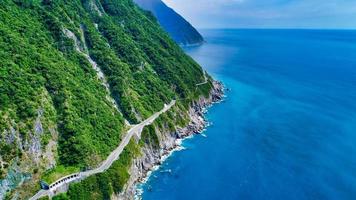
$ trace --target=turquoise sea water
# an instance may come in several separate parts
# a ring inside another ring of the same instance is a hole
[[[187,48],[186,52],[191,56],[216,78],[222,81],[229,89],[226,100],[210,109],[207,117],[213,124],[204,133],[207,137],[199,135],[185,141],[183,145],[186,149],[175,153],[152,175],[147,183],[143,185],[143,200],[173,200],[268,199],[315,199],[352,200],[356,199],[356,31],[312,30],[204,30],[203,34],[207,42],[204,46]]]

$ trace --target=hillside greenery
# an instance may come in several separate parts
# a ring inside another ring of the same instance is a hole
[[[123,191],[124,186],[130,177],[128,171],[131,166],[133,159],[140,155],[139,146],[132,140],[127,146],[123,152],[120,156],[119,160],[115,161],[111,167],[106,171],[97,175],[91,176],[81,182],[70,185],[69,189],[67,193],[60,196],[56,199],[90,200],[105,199],[110,200],[113,193],[117,194]]]
[[[49,170],[39,168],[40,177],[50,182],[60,176],[77,171],[95,167],[116,148],[126,130],[125,119],[134,125],[156,112],[173,99],[181,100],[176,111],[184,113],[192,101],[202,95],[208,95],[211,88],[211,83],[196,88],[196,84],[204,81],[203,71],[199,65],[183,52],[161,28],[152,14],[141,10],[130,0],[1,0],[0,5],[0,110],[0,157],[8,164],[17,158],[24,159],[26,148],[18,145],[15,140],[9,140],[7,135],[13,130],[19,134],[19,139],[25,141],[31,140],[34,134],[34,124],[37,119],[41,120],[44,131],[40,138],[43,150],[52,136],[50,130],[55,130],[58,134],[56,157],[56,167]],[[107,188],[96,192],[101,197],[107,197],[108,193],[102,191],[119,192],[128,178],[127,170],[133,156],[131,145],[131,150],[125,150],[125,154],[107,173],[92,177],[80,184],[73,185],[67,195],[58,198],[84,199],[72,196],[86,193],[80,189],[82,184],[99,185]],[[109,93],[93,68],[88,56],[95,61],[105,76],[109,86]],[[144,141],[157,146],[157,139],[153,126],[143,133]],[[174,119],[167,117],[165,122],[174,130]],[[108,96],[112,97],[118,106],[117,110]],[[67,35],[68,31],[74,34],[75,40]],[[0,170],[2,178],[7,166]],[[188,123],[182,116],[179,123]],[[103,184],[99,181],[107,181],[109,185]]]

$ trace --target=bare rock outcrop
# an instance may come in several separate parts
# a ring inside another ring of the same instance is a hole
[[[211,105],[222,100],[224,91],[222,83],[215,81],[213,83],[213,88],[208,98],[202,97],[197,101],[192,104],[189,110],[190,123],[185,128],[180,128],[175,132],[164,131],[160,130],[156,130],[157,134],[160,135],[159,140],[160,146],[160,150],[158,150],[146,145],[142,150],[142,154],[140,158],[135,159],[131,167],[130,172],[130,179],[126,185],[123,192],[121,194],[112,196],[112,200],[119,200],[134,199],[137,192],[136,185],[141,182],[143,182],[150,172],[156,167],[161,164],[163,158],[170,154],[170,152],[180,146],[180,139],[187,137],[194,134],[198,134],[202,132],[206,126],[206,121],[204,117],[205,110]]]

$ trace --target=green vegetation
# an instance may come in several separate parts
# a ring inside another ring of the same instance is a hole
[[[111,151],[117,147],[126,129],[124,119],[136,124],[162,108],[163,104],[175,99],[181,100],[173,111],[162,116],[155,125],[145,128],[142,142],[158,148],[158,137],[155,132],[155,127],[174,130],[176,125],[181,126],[187,123],[186,110],[192,101],[202,95],[207,96],[211,88],[211,83],[196,87],[196,84],[204,81],[203,70],[176,45],[162,29],[151,14],[140,9],[130,0],[1,0],[0,5],[0,126],[0,157],[9,164],[16,158],[26,157],[16,141],[7,141],[12,129],[24,141],[33,137],[35,120],[40,119],[43,127],[41,138],[42,150],[53,138],[50,130],[58,132],[58,145],[55,157],[58,166],[48,172],[42,167],[34,166],[30,173],[35,172],[43,179],[50,183],[59,177],[95,166],[108,156]],[[72,187],[66,196],[56,197],[61,199],[106,198],[113,192],[119,192],[129,177],[127,170],[133,156],[131,148],[122,156],[108,172],[88,179]],[[103,72],[110,87],[108,93],[85,53],[95,61]],[[90,186],[101,186],[100,190],[90,193],[88,198],[74,195],[84,195],[83,184]],[[76,42],[65,34],[65,30],[72,32],[78,40]],[[119,111],[114,107],[108,98],[109,95],[118,103]],[[1,172],[3,177],[6,172],[2,168]],[[77,52],[77,47],[83,52]],[[44,112],[40,117],[39,111]]]
[[[160,148],[159,144],[160,144],[159,132],[168,132],[172,133],[176,131],[177,127],[182,127],[180,128],[187,126],[189,122],[189,120],[188,116],[181,112],[183,110],[183,105],[178,102],[172,109],[160,115],[154,122],[154,123],[148,126],[144,127],[144,128],[141,135],[141,139],[139,142],[140,145],[143,146],[147,145],[154,149],[158,149]]]
[[[155,127],[154,125],[150,125],[146,127],[145,127],[142,132],[141,139],[141,145],[147,144],[150,145],[156,149],[160,148],[159,147],[159,140],[156,132]]]
[[[77,172],[81,170],[75,167],[66,167],[62,165],[60,165],[48,171],[43,174],[42,179],[43,180],[47,183],[50,184],[54,182],[60,178]]]
[[[59,195],[53,197],[52,200],[69,200],[68,196],[67,195],[62,193],[63,194],[59,194]]]
[[[1,1],[0,6],[1,11],[0,30],[1,34],[0,43],[0,57],[2,61],[0,90],[2,95],[9,99],[1,102],[2,111],[10,117],[3,119],[2,124],[12,125],[10,120],[15,120],[19,124],[20,133],[25,134],[34,127],[30,122],[30,126],[20,125],[24,122],[33,121],[36,116],[36,110],[42,107],[41,103],[43,99],[41,93],[44,89],[51,95],[47,98],[51,99],[57,114],[57,123],[61,137],[59,141],[60,161],[65,165],[74,165],[83,166],[92,164],[91,161],[98,161],[91,155],[106,156],[119,143],[120,133],[123,126],[123,120],[120,114],[113,109],[111,105],[106,99],[106,92],[97,78],[89,63],[74,50],[64,53],[51,44],[56,43],[40,18],[38,12],[45,12],[42,7],[27,9],[21,8],[9,1]],[[1,126],[4,130],[10,126]]]
[[[69,191],[67,193],[62,199],[66,199],[64,197],[71,199],[79,200],[81,199],[86,200],[109,199],[113,193],[120,193],[126,183],[130,177],[128,171],[131,166],[132,160],[139,155],[140,150],[138,145],[136,145],[134,141],[131,141],[120,156],[119,160],[115,161],[108,171],[103,173],[92,176],[88,178],[81,182],[70,185]]]

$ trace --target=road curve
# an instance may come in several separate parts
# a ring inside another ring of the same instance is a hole
[[[83,172],[72,174],[61,178],[56,181],[50,185],[50,190],[41,190],[32,197],[31,196],[30,200],[36,200],[42,197],[51,195],[55,189],[60,187],[66,184],[69,184],[73,182],[85,179],[85,178],[105,171],[110,168],[111,165],[117,160],[124,149],[128,144],[133,136],[136,134],[137,138],[140,138],[142,131],[144,127],[153,123],[155,119],[159,117],[163,113],[169,110],[177,101],[173,100],[169,104],[164,106],[164,107],[161,111],[157,112],[147,119],[140,123],[131,127],[131,128],[122,140],[118,147],[113,151],[111,153],[107,158],[99,167],[94,169]]]
[[[202,72],[204,73],[204,82],[202,82],[195,85],[198,86],[203,85],[208,83],[208,77],[206,75],[207,72],[206,71]]]

